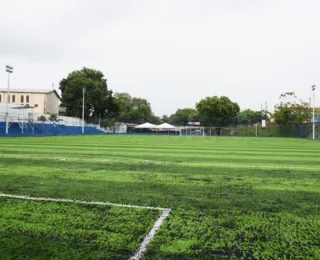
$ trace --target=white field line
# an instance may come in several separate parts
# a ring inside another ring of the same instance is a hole
[[[172,209],[166,208],[155,207],[145,206],[141,206],[124,204],[120,204],[107,202],[85,201],[79,200],[63,199],[53,198],[39,197],[35,197],[20,195],[13,195],[0,193],[0,197],[4,197],[20,199],[38,201],[64,202],[73,203],[85,204],[98,205],[106,205],[120,207],[135,208],[144,209],[157,210],[161,210],[162,212],[161,216],[157,219],[150,231],[145,237],[139,247],[134,256],[131,257],[130,260],[139,260],[144,254],[147,248],[154,238],[158,230],[163,223],[169,215]]]
[[[169,209],[164,209],[162,214],[154,224],[152,228],[145,238],[144,239],[139,248],[133,257],[129,258],[132,260],[137,260],[141,259],[141,258],[145,252],[148,246],[151,242],[155,236],[157,231],[165,220],[169,215],[171,210]]]

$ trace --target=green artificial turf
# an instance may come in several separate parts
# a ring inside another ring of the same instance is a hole
[[[92,205],[66,202],[34,201],[11,198],[0,197],[0,259],[111,259],[128,258],[132,256],[139,247],[141,241],[159,216],[161,212],[153,210],[100,205]]]
[[[172,212],[159,231],[147,251],[144,259],[294,259],[320,259],[320,142],[298,139],[264,138],[152,136],[111,136],[52,137],[0,139],[0,192],[4,193],[35,196],[88,200],[171,208]],[[113,252],[125,260],[127,255],[119,249]],[[21,252],[26,249],[22,245]]]

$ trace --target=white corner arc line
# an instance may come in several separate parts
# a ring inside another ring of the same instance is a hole
[[[139,260],[144,254],[147,248],[154,238],[158,230],[163,223],[169,215],[172,209],[168,208],[154,207],[146,206],[142,206],[126,204],[121,204],[106,202],[86,201],[80,200],[62,199],[56,198],[38,197],[34,197],[22,195],[15,195],[0,193],[0,197],[4,197],[20,199],[38,201],[45,201],[60,202],[77,203],[81,204],[102,205],[106,205],[120,207],[135,208],[155,210],[161,210],[162,212],[161,216],[158,218],[149,232],[145,237],[139,247],[134,256],[131,257],[130,260]]]

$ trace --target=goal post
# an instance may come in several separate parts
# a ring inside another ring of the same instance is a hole
[[[237,135],[237,128],[235,127],[205,127],[204,130],[205,136],[233,136]]]
[[[204,136],[205,134],[205,132],[204,127],[194,126],[185,126],[183,127],[179,127],[179,135],[182,136]]]

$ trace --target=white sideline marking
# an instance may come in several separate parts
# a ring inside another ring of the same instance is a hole
[[[119,207],[135,208],[155,210],[161,210],[162,212],[161,216],[157,219],[149,233],[145,237],[139,247],[134,256],[131,257],[130,260],[137,260],[141,259],[147,248],[156,235],[156,233],[165,220],[169,215],[172,209],[166,208],[155,207],[145,206],[141,206],[126,204],[121,204],[106,202],[85,201],[79,200],[64,199],[52,198],[39,197],[35,197],[20,195],[13,195],[0,193],[0,197],[7,197],[12,198],[39,201],[65,202],[82,204],[103,205],[107,205]]]

